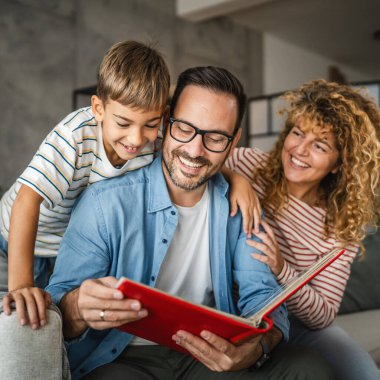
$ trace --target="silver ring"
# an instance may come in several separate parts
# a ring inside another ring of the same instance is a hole
[[[104,316],[105,318],[105,310],[101,310],[99,314],[100,319],[103,321],[105,320]]]

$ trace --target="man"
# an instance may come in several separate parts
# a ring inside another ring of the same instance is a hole
[[[256,337],[238,346],[232,344],[208,331],[203,331],[200,337],[194,336],[185,331],[179,331],[172,339],[190,352],[191,356],[152,343],[111,328],[146,317],[149,312],[136,300],[127,299],[114,287],[118,278],[122,275],[195,302],[215,307],[226,312],[249,316],[270,294],[276,286],[276,281],[267,266],[250,258],[251,249],[245,244],[246,236],[241,231],[241,217],[229,218],[228,186],[219,171],[240,137],[240,124],[245,110],[245,95],[240,82],[227,70],[211,67],[189,69],[180,75],[165,128],[162,154],[149,167],[91,187],[77,204],[60,248],[54,274],[47,289],[62,311],[65,337],[71,341],[68,350],[73,378],[100,379],[194,378],[253,379],[305,378],[309,375],[319,379],[328,378],[328,370],[318,358],[303,352],[277,349],[271,360],[258,369],[252,367],[263,358],[264,351],[272,349],[288,334],[288,320],[283,306],[271,314],[275,327],[263,337]],[[232,295],[233,282],[238,285],[239,295],[236,307]],[[311,359],[316,359],[313,367]]]

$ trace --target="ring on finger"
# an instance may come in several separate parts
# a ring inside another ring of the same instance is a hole
[[[100,319],[103,321],[105,320],[105,310],[101,310],[99,314]]]

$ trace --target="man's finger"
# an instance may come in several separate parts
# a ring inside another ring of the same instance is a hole
[[[213,360],[212,355],[212,348],[204,340],[194,336],[191,334],[181,331],[173,336],[173,340],[179,345],[185,349],[193,356],[199,361],[201,362],[210,369],[214,371],[218,371],[217,363]]]
[[[206,330],[201,332],[201,337],[206,340],[208,344],[209,344],[218,351],[224,354],[231,356],[236,349],[236,347],[232,344],[226,340]]]

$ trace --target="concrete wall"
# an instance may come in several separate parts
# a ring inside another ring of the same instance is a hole
[[[7,187],[13,182],[27,164],[44,137],[58,119],[71,109],[71,93],[74,83],[75,71],[74,50],[75,24],[74,0],[60,2],[52,0],[40,1],[8,1],[0,0],[0,101],[1,117],[0,140],[0,186]]]
[[[0,129],[0,186],[5,188],[12,184],[28,163],[49,130],[71,110],[72,89],[95,84],[99,64],[105,52],[113,43],[126,39],[137,39],[143,41],[155,41],[167,60],[173,80],[185,68],[195,65],[218,65],[228,68],[237,75],[246,86],[248,95],[253,96],[262,92],[261,62],[261,35],[222,18],[195,24],[177,18],[174,14],[174,0],[0,0],[0,108],[2,112],[2,125]]]

